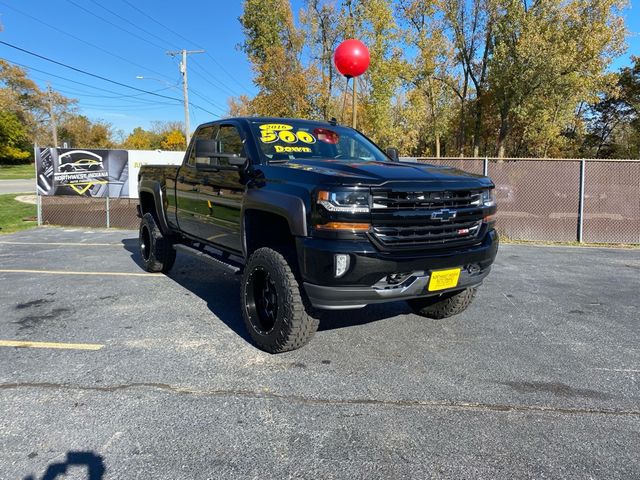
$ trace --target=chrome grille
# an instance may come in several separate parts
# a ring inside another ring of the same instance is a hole
[[[398,189],[373,189],[372,228],[372,236],[383,249],[403,249],[408,250],[427,247],[434,247],[451,244],[463,244],[476,242],[481,232],[483,219],[482,194],[480,190],[446,191],[406,191]]]
[[[439,192],[379,190],[373,190],[373,209],[430,209],[453,208],[463,208],[481,205],[481,191],[447,191]]]
[[[476,238],[481,228],[481,221],[472,221],[474,222],[454,223],[439,225],[429,225],[397,226],[373,227],[373,232],[376,238],[384,245],[390,247],[407,247],[442,244],[467,240]]]

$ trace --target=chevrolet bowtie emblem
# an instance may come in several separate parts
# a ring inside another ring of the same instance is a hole
[[[431,215],[431,219],[434,220],[439,220],[442,222],[447,222],[455,218],[457,214],[456,211],[454,211],[447,209],[442,209],[440,210],[432,213]]]

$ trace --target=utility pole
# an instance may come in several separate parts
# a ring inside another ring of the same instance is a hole
[[[182,59],[180,63],[180,71],[182,75],[183,85],[183,98],[184,104],[185,126],[185,135],[187,147],[190,141],[190,124],[189,111],[188,90],[187,67],[187,56],[190,54],[194,54],[205,53],[205,50],[189,50],[183,49],[180,51],[171,51],[166,53],[172,57],[180,55]]]
[[[52,134],[54,146],[52,147],[57,147],[58,145],[57,124],[56,119],[53,108],[53,102],[51,85],[48,82],[47,86],[47,90],[48,104],[51,124]]]

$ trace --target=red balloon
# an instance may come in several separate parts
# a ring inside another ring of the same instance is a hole
[[[370,56],[368,48],[361,42],[355,39],[349,39],[341,43],[336,49],[334,55],[334,63],[339,72],[349,78],[356,77],[365,73],[369,66],[370,62]]]

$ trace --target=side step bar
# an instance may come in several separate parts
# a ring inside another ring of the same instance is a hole
[[[236,274],[241,271],[241,267],[221,258],[216,257],[214,254],[201,250],[182,244],[174,244],[174,250],[185,253],[198,258],[206,262],[215,266],[221,267],[232,273]]]

